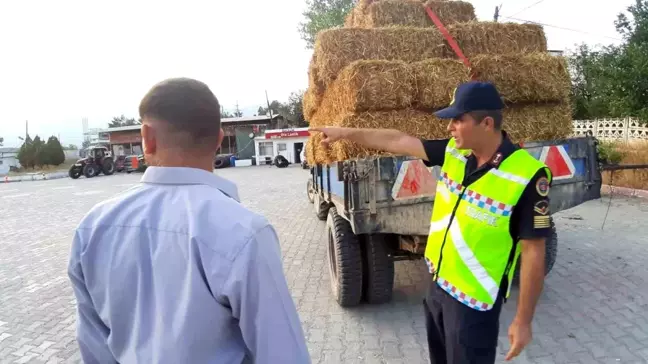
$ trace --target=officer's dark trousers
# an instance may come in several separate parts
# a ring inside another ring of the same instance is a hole
[[[499,330],[499,319],[502,303],[501,294],[491,311],[477,311],[456,300],[430,279],[430,286],[424,302],[428,343],[431,364],[494,364],[497,348],[497,341]]]

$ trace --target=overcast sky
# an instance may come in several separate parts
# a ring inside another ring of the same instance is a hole
[[[59,134],[64,144],[80,144],[82,140],[81,120],[88,117],[90,126],[104,128],[113,116],[137,117],[137,104],[145,92],[155,83],[166,78],[180,76],[193,77],[208,83],[226,109],[232,110],[237,102],[247,115],[251,115],[265,100],[265,89],[271,99],[286,100],[290,92],[307,88],[307,69],[311,54],[296,31],[305,6],[304,0],[249,1],[155,1],[123,0],[106,2],[33,0],[29,1],[0,1],[0,136],[5,137],[5,146],[19,146],[18,135],[24,135],[25,120],[29,120],[30,135],[44,137]],[[473,0],[478,19],[492,21],[495,5],[503,4],[501,15],[579,31],[545,27],[550,49],[569,50],[577,43],[600,44],[616,43],[619,37],[614,27],[615,16],[635,1],[604,2],[594,5],[591,0]]]

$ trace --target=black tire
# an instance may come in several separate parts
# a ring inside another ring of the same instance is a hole
[[[558,245],[558,237],[556,227],[552,217],[551,217],[550,221],[551,233],[551,237],[546,241],[545,260],[545,276],[550,273],[555,263],[557,257]],[[513,280],[513,285],[519,285],[520,273],[521,259],[519,259],[514,275]]]
[[[218,158],[215,160],[214,167],[215,169],[219,169],[226,168],[228,165],[228,159],[222,158]]]
[[[86,164],[83,168],[83,175],[87,178],[91,178],[97,175],[97,172],[98,168],[93,164]]]
[[[280,168],[284,168],[288,167],[290,163],[289,162],[284,156],[280,155],[279,155],[275,157],[274,162],[273,164],[277,167]]]
[[[313,186],[313,182],[312,179],[309,179],[307,183],[307,193],[308,199],[311,204],[314,203],[314,199],[315,193]]]
[[[103,161],[102,171],[106,176],[114,174],[115,170],[115,164],[112,160],[108,159],[107,159]]]
[[[338,214],[334,206],[329,211],[327,222],[328,247],[327,251],[332,292],[334,297],[340,306],[345,307],[355,306],[361,303],[363,290],[363,272],[362,251],[361,246],[348,221]]]
[[[69,173],[68,172],[70,178],[74,179],[78,179],[81,175],[82,174],[80,170],[78,168],[74,167],[72,168],[70,168]]]
[[[364,273],[363,296],[364,301],[370,304],[383,304],[391,301],[393,292],[394,276],[394,262],[391,253],[385,234],[364,235],[362,244]]]
[[[321,201],[321,196],[317,193],[315,193],[314,196],[314,202],[313,202],[316,215],[320,221],[326,221],[329,213],[329,209],[331,208],[329,204],[323,201]]]

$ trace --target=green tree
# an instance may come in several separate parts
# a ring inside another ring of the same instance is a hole
[[[63,149],[72,150],[77,150],[79,149],[77,145],[73,144],[69,144],[66,148]]]
[[[137,119],[137,120],[133,118],[126,118],[122,113],[122,115],[118,117],[114,117],[111,121],[108,126],[109,128],[113,128],[127,126],[140,125],[141,123],[141,118]]]
[[[308,49],[313,49],[317,33],[323,30],[343,25],[346,17],[356,4],[358,0],[306,0],[307,9],[303,14],[305,20],[299,24],[298,30],[302,39],[305,41]]]
[[[45,146],[47,157],[47,164],[57,166],[63,164],[65,161],[65,153],[63,148],[59,140],[55,136],[51,136],[48,140]]]
[[[623,37],[623,43],[619,45],[610,45],[597,50],[582,45],[570,56],[569,61],[572,74],[572,103],[574,107],[573,117],[577,119],[585,119],[607,117],[636,117],[644,122],[648,122],[648,47],[648,0],[636,0],[635,4],[627,8],[630,17],[625,14],[619,14],[615,25],[618,31]]]
[[[0,137],[0,147],[3,146],[4,140],[4,138],[2,137]]]
[[[33,168],[35,165],[35,152],[33,146],[33,141],[28,134],[24,140],[23,138],[23,144],[22,144],[18,154],[18,159],[23,168]]]
[[[49,160],[45,146],[45,144],[37,134],[33,141],[32,147],[35,158],[34,163],[38,167],[49,164]]]
[[[233,115],[225,110],[223,106],[221,106],[221,119],[226,118],[230,118],[234,117]]]

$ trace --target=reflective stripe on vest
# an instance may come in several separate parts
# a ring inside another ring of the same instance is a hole
[[[441,180],[437,187],[425,257],[431,272],[435,274],[438,285],[458,300],[471,308],[483,311],[490,310],[497,299],[504,276],[508,274],[508,289],[506,297],[510,295],[512,277],[520,252],[520,248],[510,235],[510,220],[514,208],[529,182],[540,168],[545,168],[551,178],[548,168],[523,149],[518,150],[502,161],[498,168],[493,168],[467,188],[462,185],[467,159],[470,151],[456,149],[452,138],[446,149],[445,161],[441,171]],[[513,258],[510,263],[511,250],[515,248]]]

